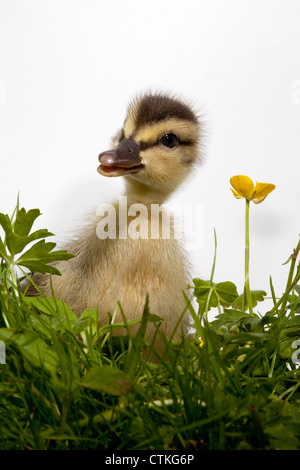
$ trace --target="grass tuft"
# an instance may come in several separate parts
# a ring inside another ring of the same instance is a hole
[[[293,255],[286,290],[280,298],[276,297],[271,278],[270,285],[274,307],[262,315],[254,311],[259,302],[261,312],[266,292],[251,291],[253,312],[248,313],[234,284],[230,282],[213,283],[213,271],[209,281],[196,279],[191,287],[198,306],[197,311],[187,298],[186,314],[191,316],[194,332],[179,343],[164,337],[159,328],[159,318],[151,314],[146,298],[143,317],[138,319],[139,329],[134,337],[130,336],[129,322],[113,323],[99,327],[97,310],[85,310],[79,320],[66,303],[53,298],[27,298],[21,291],[16,269],[26,267],[30,270],[23,274],[30,280],[34,271],[50,272],[49,262],[70,257],[66,252],[54,250],[54,246],[37,240],[50,234],[45,230],[31,233],[31,227],[39,212],[16,208],[12,218],[0,213],[0,223],[6,235],[0,239],[0,338],[1,342],[0,387],[0,449],[5,450],[33,449],[37,450],[76,449],[114,450],[163,449],[169,450],[256,449],[300,449],[300,371],[298,367],[300,352],[300,267],[296,265],[297,255]],[[166,345],[166,355],[156,363],[146,360],[145,350],[154,355],[153,346],[145,341],[145,331],[150,321],[155,324]],[[213,321],[208,321],[208,312],[216,306],[219,313]],[[127,328],[128,336],[114,336],[118,328]],[[21,255],[30,241],[36,243]]]

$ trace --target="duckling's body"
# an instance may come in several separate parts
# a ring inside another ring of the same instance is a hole
[[[99,324],[103,325],[108,323],[108,312],[113,313],[115,309],[118,300],[127,320],[133,319],[142,315],[145,304],[147,294],[149,294],[149,305],[151,313],[161,316],[164,320],[161,328],[167,336],[171,335],[180,316],[185,308],[183,289],[187,292],[188,274],[182,249],[175,239],[132,239],[99,240],[96,234],[98,219],[94,219],[88,226],[82,236],[68,246],[68,250],[77,256],[68,262],[57,263],[56,267],[60,270],[62,277],[52,276],[52,284],[56,297],[67,302],[71,309],[79,316],[85,309],[97,307],[99,311]],[[47,278],[47,284],[42,284],[43,291],[50,297],[51,293]],[[115,322],[122,321],[122,315],[118,309]],[[119,204],[115,205],[117,215]],[[149,329],[148,338],[152,335]]]
[[[99,325],[108,324],[108,312],[113,313],[119,300],[127,321],[142,315],[148,293],[150,312],[163,318],[161,329],[166,336],[170,336],[186,307],[183,291],[187,291],[187,286],[189,281],[186,257],[179,241],[175,239],[172,221],[170,227],[170,236],[165,239],[161,224],[164,216],[155,221],[151,217],[153,204],[163,204],[169,196],[187,177],[199,156],[199,125],[196,117],[189,107],[180,101],[165,95],[154,95],[148,94],[132,103],[122,129],[114,139],[112,149],[99,155],[99,173],[105,176],[125,176],[127,207],[120,206],[119,201],[113,202],[116,223],[115,238],[99,238],[99,224],[106,214],[96,216],[84,229],[78,239],[70,243],[67,249],[76,256],[69,261],[59,262],[56,266],[63,276],[52,276],[52,287],[56,297],[65,301],[78,316],[87,308],[99,308]],[[132,239],[128,233],[130,223],[136,219],[135,214],[140,208],[132,204],[143,204],[142,209],[138,213],[139,228],[143,227],[142,237]],[[35,280],[47,296],[52,295],[48,275],[38,275]],[[153,325],[148,325],[147,338],[151,341],[153,334]],[[119,308],[114,322],[123,321]],[[182,328],[178,328],[175,338],[180,336]],[[123,221],[126,221],[125,236]],[[153,228],[157,230],[153,239]],[[132,213],[126,213],[131,206]],[[29,295],[36,295],[32,289]],[[185,314],[183,324],[187,324]]]

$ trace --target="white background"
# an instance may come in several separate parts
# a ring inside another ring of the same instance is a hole
[[[121,180],[101,177],[97,172],[98,154],[109,147],[110,138],[122,126],[128,103],[136,94],[149,89],[170,90],[192,101],[205,118],[207,133],[204,165],[174,197],[174,201],[185,203],[194,202],[202,207],[204,237],[200,239],[198,249],[189,250],[196,276],[209,279],[214,249],[213,227],[217,231],[218,245],[215,281],[232,280],[242,291],[244,264],[244,201],[235,199],[230,190],[229,178],[236,174],[245,174],[258,181],[274,183],[277,189],[260,205],[251,205],[251,288],[269,290],[269,278],[271,274],[277,295],[284,290],[289,266],[282,266],[297,244],[299,231],[300,179],[300,2],[296,0],[148,0],[1,0],[0,150],[1,161],[0,211],[11,214],[19,191],[21,203],[26,209],[39,207],[43,214],[36,225],[54,231],[59,246],[69,237],[88,211],[93,210],[102,202],[109,202],[123,189]]]

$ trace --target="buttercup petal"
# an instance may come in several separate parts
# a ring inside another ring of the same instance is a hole
[[[254,186],[253,182],[248,176],[240,175],[236,175],[231,178],[230,181],[231,184],[240,197],[245,197],[243,198],[251,199],[253,194]]]
[[[270,192],[271,192],[275,189],[275,185],[274,184],[266,183],[262,183],[256,182],[253,195],[253,200],[261,199],[260,203]]]
[[[255,204],[259,204],[259,203],[263,202],[263,200],[267,197],[265,196],[260,198],[255,198],[255,196],[252,200]]]
[[[237,199],[240,199],[244,197],[242,196],[240,196],[239,193],[231,188],[230,188],[232,192]]]

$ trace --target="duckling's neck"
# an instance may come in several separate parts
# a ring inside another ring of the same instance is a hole
[[[126,189],[125,193],[128,199],[129,204],[137,203],[141,203],[147,206],[154,204],[161,204],[170,196],[170,191],[161,190],[155,189],[133,178],[125,178]]]

